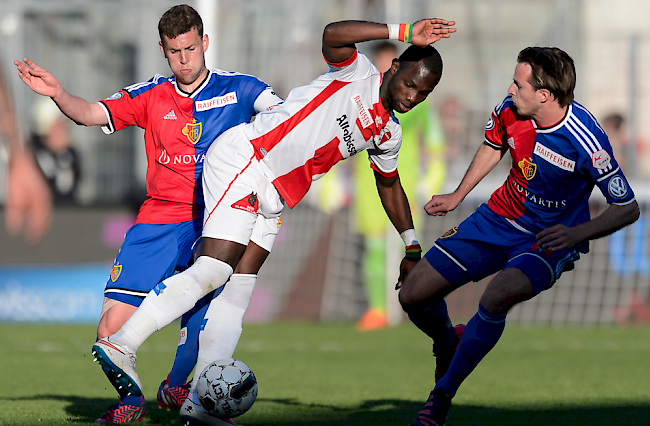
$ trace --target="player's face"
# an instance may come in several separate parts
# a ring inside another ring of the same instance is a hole
[[[425,100],[439,82],[439,78],[418,63],[409,62],[401,63],[394,61],[391,69],[392,77],[388,83],[388,96],[390,108],[400,113],[405,113],[409,111],[418,104]]]
[[[530,83],[532,75],[532,68],[530,64],[526,63],[518,63],[515,70],[513,81],[508,90],[508,94],[512,95],[512,99],[518,114],[527,117],[532,117],[537,113],[542,104],[540,90],[536,90]]]
[[[173,39],[163,36],[164,43],[160,41],[160,46],[161,50],[167,59],[170,67],[177,80],[180,89],[190,93],[200,85],[207,73],[204,54],[208,47],[208,36],[204,34],[201,38],[196,28],[192,28],[189,32],[179,35]]]

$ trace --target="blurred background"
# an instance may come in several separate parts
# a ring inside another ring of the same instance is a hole
[[[441,218],[425,218],[420,212],[432,194],[454,190],[484,137],[484,128],[491,110],[503,99],[510,83],[519,50],[532,45],[561,47],[573,57],[577,71],[576,100],[587,107],[607,130],[618,160],[636,192],[643,214],[636,224],[593,244],[590,252],[550,290],[512,310],[508,321],[548,324],[621,324],[650,322],[650,255],[647,242],[650,160],[650,28],[650,3],[643,0],[399,0],[203,0],[187,2],[201,13],[210,42],[206,60],[209,67],[252,74],[272,85],[281,97],[327,70],[320,47],[323,26],[335,20],[356,19],[395,23],[438,17],[456,21],[457,34],[436,44],[446,64],[442,81],[427,101],[410,114],[420,118],[403,122],[415,151],[410,162],[400,164],[400,174],[413,173],[408,191],[423,249],[428,249],[436,238],[466,217],[502,183],[510,166],[509,156],[453,213]],[[158,47],[157,23],[162,13],[177,2],[163,0],[0,0],[0,63],[8,83],[24,138],[32,145],[38,164],[52,188],[55,206],[51,229],[38,244],[29,244],[0,228],[0,321],[97,322],[112,262],[144,196],[146,162],[142,130],[129,128],[107,137],[99,128],[78,127],[60,115],[19,80],[12,61],[26,56],[56,75],[69,92],[93,102],[106,98],[125,86],[171,72]],[[245,321],[254,322],[282,320],[357,322],[360,329],[371,329],[397,323],[403,319],[393,288],[404,243],[383,218],[369,230],[365,217],[386,215],[360,196],[366,192],[360,180],[372,175],[370,168],[360,169],[351,161],[337,165],[295,209],[283,212],[283,224],[273,251],[262,270]],[[447,299],[454,322],[472,316],[485,283],[470,283]],[[6,153],[0,156],[0,203],[5,200]],[[359,49],[374,59],[380,45],[376,42],[359,44]],[[594,215],[606,206],[599,192],[591,198]],[[380,318],[363,319],[374,311]],[[406,46],[396,45],[398,55]]]

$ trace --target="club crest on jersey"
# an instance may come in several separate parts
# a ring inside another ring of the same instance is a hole
[[[521,170],[523,175],[526,180],[530,180],[534,177],[536,173],[537,165],[532,162],[532,158],[524,158],[518,162],[518,165]]]
[[[456,227],[454,227],[444,233],[440,238],[442,239],[447,238],[456,234],[458,228]]]
[[[112,282],[115,282],[119,277],[121,273],[122,269],[122,265],[117,262],[116,262],[113,267],[110,274],[110,278]]]
[[[593,167],[597,169],[604,169],[609,166],[611,159],[610,155],[603,149],[595,152],[591,155]]]
[[[185,135],[192,144],[196,144],[199,140],[201,136],[202,130],[202,123],[195,120],[194,118],[192,123],[188,123],[184,126],[182,130],[182,134]]]
[[[251,194],[232,204],[231,207],[237,209],[243,210],[256,215],[258,214],[259,202],[258,198],[256,193],[251,192]]]

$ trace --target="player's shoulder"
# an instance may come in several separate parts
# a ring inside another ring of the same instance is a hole
[[[602,128],[593,114],[578,102],[574,101],[570,107],[570,114],[574,117],[576,122],[577,121],[583,124],[588,128],[593,129],[599,133],[606,134]]]
[[[333,78],[337,79],[341,76],[344,76],[350,74],[354,74],[357,79],[362,79],[376,75],[381,75],[372,62],[366,55],[356,49],[353,55],[345,61],[338,63],[333,63],[324,58],[329,67],[329,72],[323,75],[331,74]],[[346,81],[346,76],[342,78]]]
[[[554,133],[555,135],[562,136],[573,146],[579,158],[583,158],[587,164],[594,164],[594,168],[601,168],[609,165],[612,154],[612,149],[610,143],[606,134],[595,118],[585,107],[574,101],[568,108],[566,115],[562,122],[553,128],[549,129],[547,133]]]
[[[596,119],[585,107],[574,101],[573,103],[568,106],[566,117],[558,127],[563,130],[567,137],[576,141],[585,146],[593,145],[594,146],[608,146],[609,142],[606,134]]]
[[[496,116],[500,116],[500,115],[514,107],[514,104],[512,100],[512,95],[508,94],[501,102],[496,105],[494,109],[494,113]]]
[[[137,83],[131,85],[124,88],[124,89],[131,98],[133,98],[142,94],[148,92],[153,89],[160,87],[165,84],[172,84],[172,79],[159,74],[156,74],[149,80],[145,82]]]
[[[267,85],[257,77],[253,75],[239,72],[227,71],[219,69],[211,69],[211,80],[212,84],[217,84],[226,82],[233,83],[237,83],[244,84],[246,83]]]

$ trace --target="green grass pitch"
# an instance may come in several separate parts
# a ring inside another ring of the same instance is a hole
[[[432,387],[435,362],[431,355],[429,340],[410,324],[376,332],[359,333],[350,325],[270,324],[246,326],[235,356],[250,365],[259,380],[259,395],[253,409],[236,420],[245,425],[407,425],[422,406]],[[558,328],[509,326],[497,346],[463,385],[454,401],[448,425],[650,425],[650,327],[612,328]],[[20,325],[0,324],[0,425],[88,425],[116,400],[116,394],[92,359],[90,348],[94,340],[94,327],[69,325]],[[177,413],[158,409],[155,400],[156,389],[172,364],[178,326],[173,324],[150,338],[139,351],[138,366],[148,403],[148,413],[141,425],[181,425]]]

